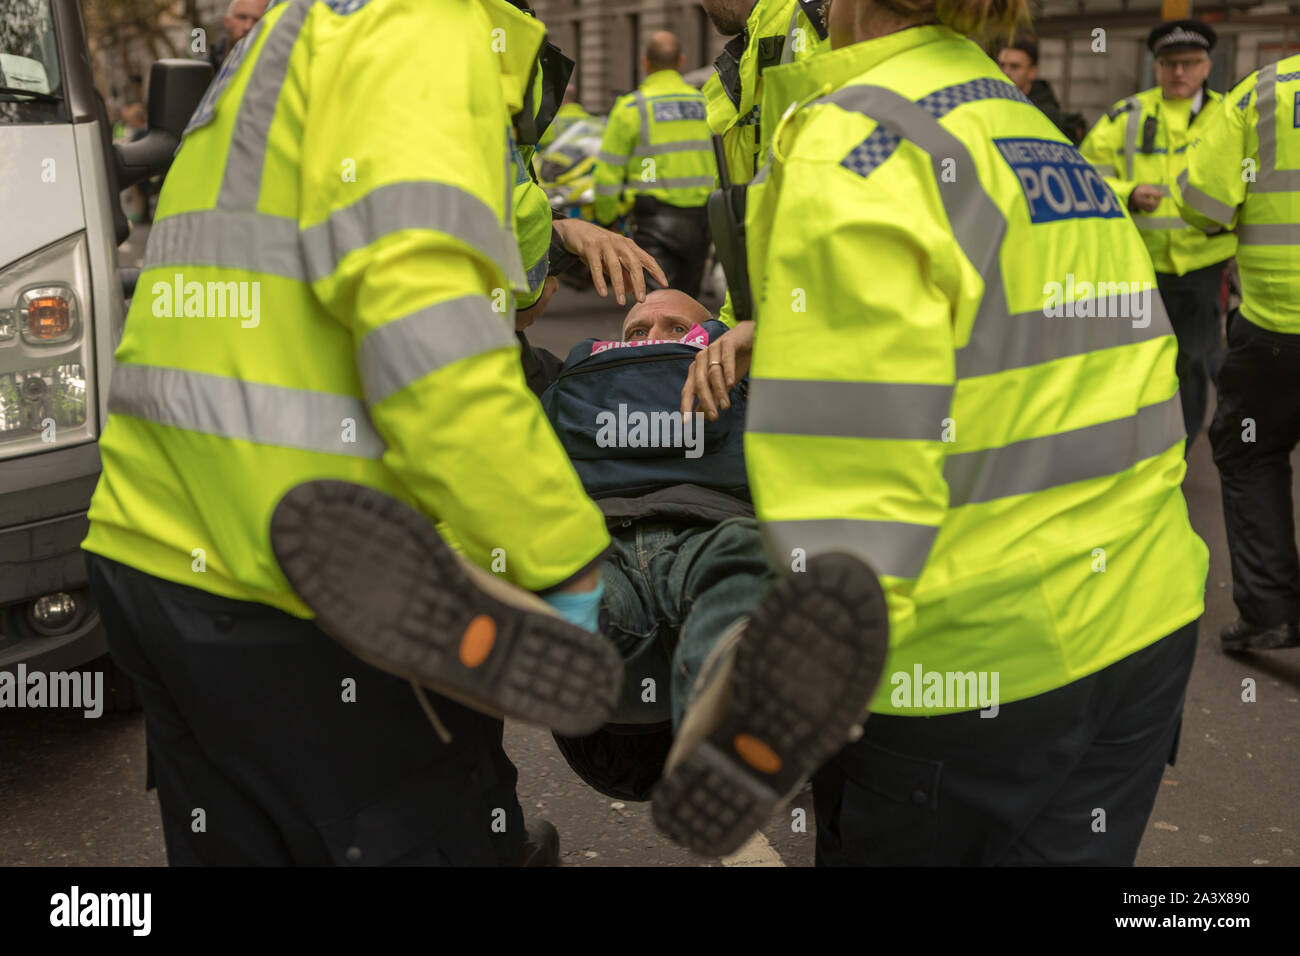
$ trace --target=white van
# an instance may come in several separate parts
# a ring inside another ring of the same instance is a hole
[[[212,68],[204,61],[166,60],[154,64],[150,75],[148,136],[130,145],[113,145],[103,100],[95,90],[79,0],[5,0],[0,6],[0,670],[71,670],[107,653],[102,628],[89,591],[80,543],[87,531],[86,511],[100,471],[97,440],[106,417],[108,379],[134,278],[118,267],[117,248],[130,234],[119,191],[166,170],[188,120],[210,81]],[[119,708],[130,703],[129,685],[110,676]]]

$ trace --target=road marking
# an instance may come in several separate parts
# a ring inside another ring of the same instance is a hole
[[[734,853],[721,859],[724,866],[762,867],[782,867],[786,866],[779,854],[761,832],[756,832],[746,843]]]

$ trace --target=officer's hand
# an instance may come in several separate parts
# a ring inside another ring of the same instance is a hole
[[[582,220],[569,218],[553,221],[553,227],[569,251],[584,259],[591,273],[596,290],[603,298],[609,294],[605,279],[607,273],[612,283],[616,299],[620,305],[625,305],[625,293],[629,283],[634,291],[638,302],[645,300],[646,292],[643,270],[648,270],[651,276],[664,287],[668,286],[667,278],[655,260],[630,239],[612,231]],[[630,281],[625,282],[624,272]]]
[[[522,331],[527,329],[539,318],[544,314],[550,299],[558,287],[558,280],[553,277],[547,277],[544,281],[542,292],[534,304],[527,309],[516,312],[515,325],[516,331]]]
[[[1129,201],[1130,209],[1148,213],[1154,211],[1159,205],[1164,195],[1159,187],[1146,184],[1139,184],[1132,190]]]
[[[743,321],[714,341],[696,357],[689,371],[682,391],[681,412],[684,418],[693,412],[697,399],[709,420],[717,420],[719,406],[724,410],[730,407],[729,392],[750,369],[754,336],[754,321]]]

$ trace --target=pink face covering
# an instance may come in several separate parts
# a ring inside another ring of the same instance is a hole
[[[709,334],[702,326],[695,324],[682,339],[642,339],[626,341],[598,341],[593,343],[591,352],[592,356],[611,349],[670,343],[689,345],[698,349],[705,349],[709,343]]]

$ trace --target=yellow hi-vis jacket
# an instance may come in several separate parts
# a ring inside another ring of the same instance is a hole
[[[673,69],[661,69],[650,74],[636,91],[617,100],[611,111],[595,166],[595,210],[598,220],[608,224],[618,217],[621,194],[631,199],[644,194],[678,207],[699,207],[705,203],[715,184],[716,166],[705,117],[704,97]]]
[[[519,294],[515,304],[518,309],[530,308],[539,299],[549,270],[549,254],[553,228],[553,219],[548,197],[543,189],[533,180],[530,172],[533,152],[533,147],[520,147],[512,143],[511,153],[513,168],[513,210],[514,226],[526,275],[527,290]]]
[[[540,138],[538,144],[538,151],[544,150],[575,123],[592,119],[592,115],[579,103],[574,102],[561,104],[552,121]]]
[[[770,126],[764,126],[761,106],[764,102],[763,72],[759,64],[765,43],[774,51],[776,42],[780,41],[779,63],[799,61],[830,47],[811,23],[797,0],[757,0],[747,20],[745,32],[731,41],[727,46],[736,48],[718,59],[722,64],[737,60],[735,71],[726,81],[716,70],[704,84],[703,93],[706,99],[708,124],[712,132],[722,136],[730,177],[735,184],[744,184],[751,180],[763,163],[770,138],[770,127],[775,125],[788,104],[779,103],[770,118]]]
[[[1099,175],[1041,112],[1008,81],[977,45],[943,26],[923,26],[848,47],[769,72],[768,93],[808,102],[774,130],[771,170],[761,170],[748,207],[749,265],[756,289],[756,328],[745,449],[755,505],[774,566],[788,569],[818,552],[840,550],[860,556],[880,574],[890,607],[891,651],[872,710],[901,716],[980,709],[969,680],[985,674],[1002,704],[1037,695],[1080,679],[1162,638],[1201,615],[1208,551],[1192,529],[1182,491],[1184,432],[1175,367],[1176,346],[1140,236]],[[946,693],[932,694],[935,673]]]
[[[823,39],[797,0],[757,0],[748,18],[745,31],[731,40],[703,89],[707,104],[707,119],[711,131],[722,136],[728,171],[733,184],[747,184],[757,172],[766,157],[773,127],[790,104],[765,96],[760,58],[765,43],[773,50],[776,41],[780,41],[779,64],[798,62],[830,48],[828,39]],[[727,326],[734,326],[736,319],[729,290],[718,318]],[[771,122],[766,126],[762,121],[764,104],[770,102]],[[724,63],[729,75],[725,81],[718,70]]]
[[[1201,111],[1192,116],[1193,100],[1166,100],[1159,86],[1136,94],[1119,102],[1096,123],[1079,148],[1082,155],[1095,165],[1126,207],[1135,185],[1146,184],[1160,187],[1163,193],[1160,204],[1152,213],[1132,212],[1133,221],[1141,231],[1156,272],[1179,275],[1222,261],[1234,255],[1236,238],[1226,233],[1211,237],[1185,223],[1178,213],[1177,176],[1186,168],[1188,143],[1218,115],[1222,108],[1222,94],[1205,89]]]
[[[523,378],[507,293],[524,276],[510,220],[512,173],[506,132],[544,33],[541,25],[497,0],[293,0],[275,5],[233,53],[197,111],[165,183],[142,274],[113,370],[107,427],[100,443],[104,471],[91,504],[87,549],[161,578],[311,616],[280,573],[268,543],[272,509],[287,490],[308,479],[343,479],[384,490],[441,519],[472,559],[533,590],[549,588],[582,571],[609,543],[605,527]],[[428,67],[429,38],[441,38],[438,69]]]
[[[1268,330],[1300,335],[1300,58],[1299,54],[1267,66],[1243,80],[1226,96],[1224,108],[1213,124],[1207,124],[1189,151],[1189,165],[1182,179],[1182,213],[1189,222],[1206,229],[1234,227],[1238,243],[1237,260],[1242,289],[1241,313],[1250,321]]]

